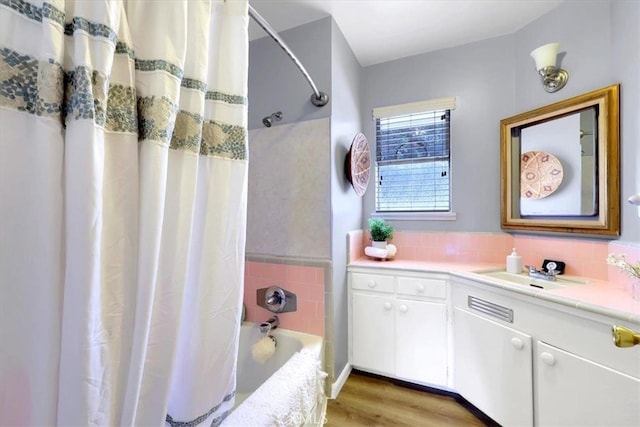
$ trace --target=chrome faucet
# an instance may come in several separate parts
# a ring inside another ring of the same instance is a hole
[[[275,315],[270,318],[264,322],[259,325],[260,331],[260,332],[264,334],[268,334],[271,330],[276,329],[279,325],[279,319],[277,315]]]
[[[556,281],[556,276],[559,271],[555,270],[557,265],[553,262],[549,262],[547,265],[547,272],[541,270],[537,270],[536,267],[527,265],[528,271],[528,275],[531,277],[538,278],[550,281]]]

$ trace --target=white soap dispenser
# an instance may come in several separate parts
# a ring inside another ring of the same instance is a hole
[[[514,247],[511,254],[506,257],[506,269],[508,273],[518,274],[522,272],[523,265],[522,261],[522,257],[518,255]]]

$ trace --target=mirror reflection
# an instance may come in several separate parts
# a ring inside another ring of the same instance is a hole
[[[597,214],[597,181],[595,160],[597,132],[597,106],[592,106],[562,117],[555,118],[528,126],[514,128],[512,138],[519,139],[520,161],[520,216],[568,216],[583,215],[592,216]]]
[[[620,235],[619,193],[619,85],[614,85],[501,120],[501,188],[502,194],[501,217],[502,228],[532,231],[578,233],[600,235]]]

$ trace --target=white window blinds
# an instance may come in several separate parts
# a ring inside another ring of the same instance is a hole
[[[402,105],[373,109],[376,122],[376,176],[375,191],[377,212],[450,212],[450,112],[455,106],[455,98],[441,98],[441,99]]]
[[[404,104],[373,108],[373,119],[405,115],[435,110],[440,110],[444,109],[449,110],[455,110],[456,106],[456,97],[444,97],[435,99]]]

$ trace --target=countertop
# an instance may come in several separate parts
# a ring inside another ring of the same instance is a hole
[[[443,273],[480,282],[489,286],[523,294],[546,301],[634,323],[640,325],[640,301],[634,301],[630,293],[616,285],[606,281],[588,278],[579,278],[587,283],[564,288],[541,290],[512,283],[476,273],[482,271],[504,269],[504,265],[481,263],[436,263],[396,259],[392,260],[374,260],[367,257],[363,257],[349,263],[349,267],[360,267],[380,269],[438,273]]]

